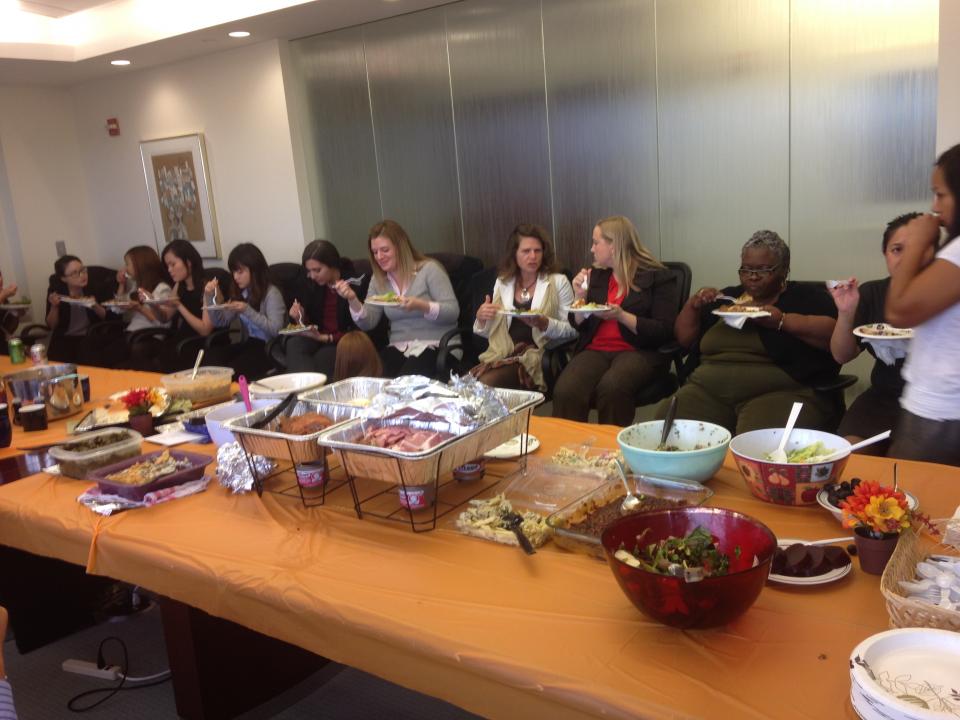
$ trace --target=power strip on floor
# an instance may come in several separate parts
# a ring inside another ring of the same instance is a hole
[[[115,665],[102,668],[98,667],[96,663],[73,659],[69,659],[62,662],[62,669],[66,672],[112,681],[120,678],[122,673],[120,667]]]

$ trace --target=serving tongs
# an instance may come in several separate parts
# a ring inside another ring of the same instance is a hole
[[[265,427],[272,421],[282,414],[296,399],[298,393],[290,393],[262,419],[249,426],[253,429],[261,429]]]
[[[532,544],[523,531],[522,526],[523,518],[518,512],[510,512],[503,516],[504,526],[513,532],[517,538],[519,545],[528,556],[537,553]]]

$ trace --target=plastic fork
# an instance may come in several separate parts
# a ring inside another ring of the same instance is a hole
[[[365,278],[365,274],[355,278],[351,278],[345,279],[345,282],[350,285],[357,286],[361,285],[364,278]]]

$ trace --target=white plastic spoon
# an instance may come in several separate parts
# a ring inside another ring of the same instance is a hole
[[[793,430],[798,417],[803,407],[803,402],[795,402],[792,407],[788,420],[783,432],[778,448],[771,452],[769,456],[771,462],[778,463],[787,463],[788,459],[785,450],[786,445]]]
[[[857,450],[889,438],[892,430],[888,430],[851,445],[848,451],[836,451],[823,458],[818,462],[827,462],[831,461],[837,457],[842,455],[846,452],[852,453]],[[894,490],[897,490],[895,482]]]

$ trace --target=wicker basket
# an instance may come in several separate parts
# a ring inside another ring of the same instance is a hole
[[[881,590],[885,598],[891,626],[895,628],[920,627],[944,629],[960,632],[960,612],[946,609],[920,602],[903,596],[899,585],[900,580],[914,580],[916,576],[916,564],[932,554],[958,555],[957,551],[951,547],[943,545],[926,533],[922,535],[907,530],[902,536],[881,578]]]

